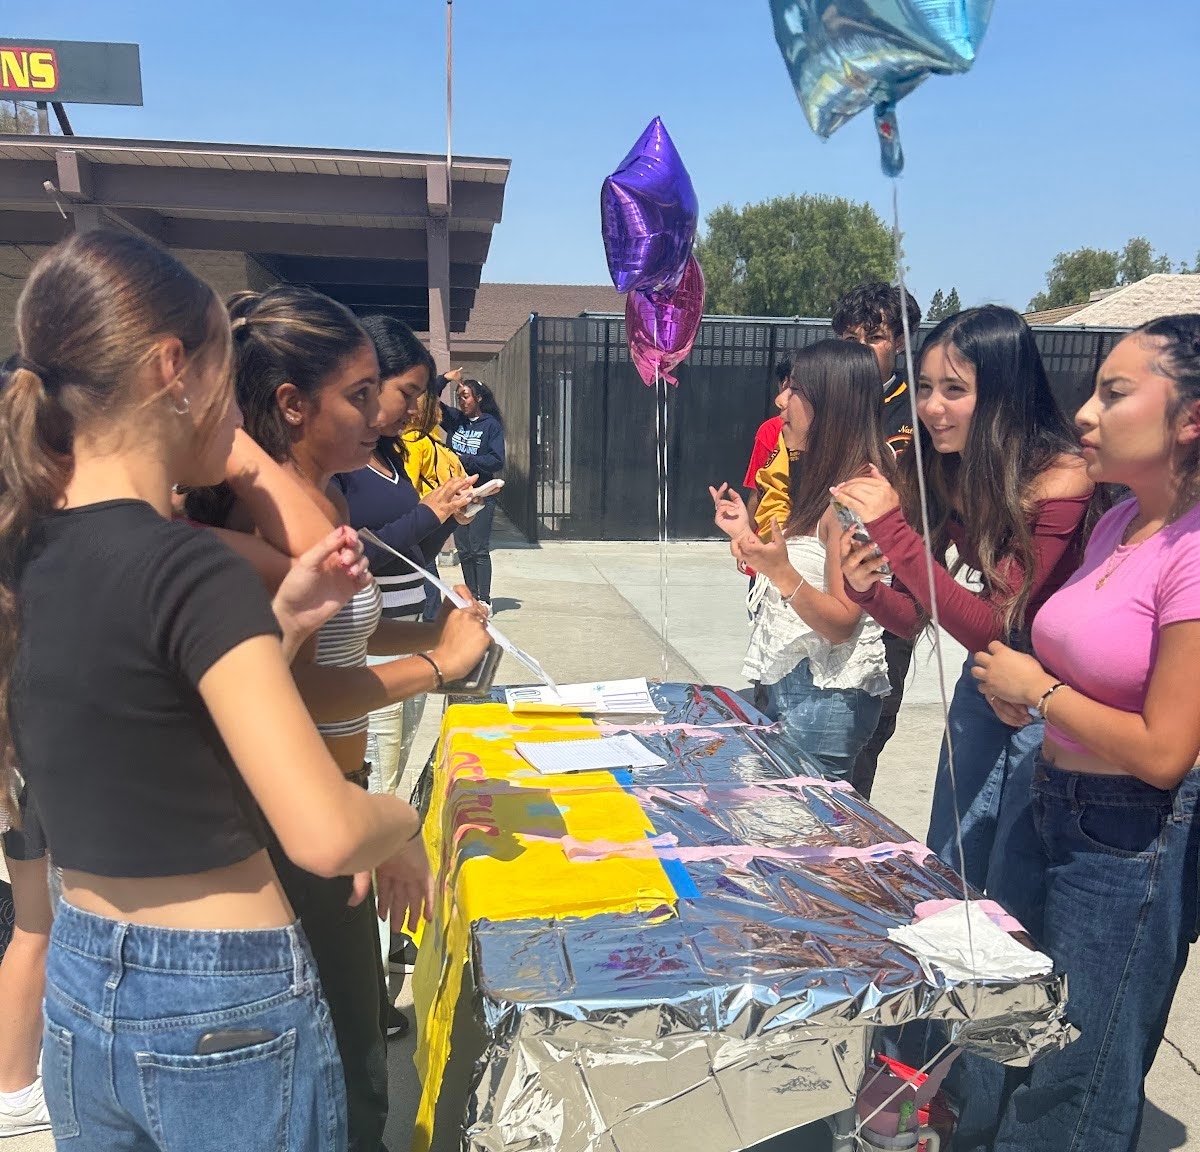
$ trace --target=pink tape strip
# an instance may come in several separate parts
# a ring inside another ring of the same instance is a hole
[[[1007,933],[1020,933],[1027,930],[1001,906],[992,900],[982,900],[975,903],[978,908],[987,915],[992,922]],[[956,900],[942,900],[938,901],[925,901],[914,908],[914,921],[920,921],[951,907],[959,905],[963,902]]]
[[[567,858],[575,862],[586,863],[614,858],[675,860],[683,863],[722,860],[740,864],[756,859],[791,860],[801,862],[818,862],[832,860],[857,860],[868,863],[892,859],[905,854],[921,863],[933,855],[930,849],[916,842],[875,844],[865,848],[846,846],[809,846],[775,847],[748,845],[715,845],[680,847],[673,833],[633,842],[618,842],[602,840],[583,841],[571,836],[556,838],[527,835],[520,837],[528,841],[554,842],[560,844]]]

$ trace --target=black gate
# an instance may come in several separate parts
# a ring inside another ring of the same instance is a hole
[[[678,388],[669,388],[665,411],[657,413],[656,392],[643,384],[628,356],[623,318],[615,316],[533,317],[482,374],[494,387],[506,421],[508,458],[501,504],[509,518],[531,541],[546,538],[641,540],[658,538],[656,420],[665,417],[668,443],[669,532],[672,539],[701,539],[714,535],[707,485],[727,481],[740,487],[756,430],[773,409],[773,366],[792,350],[832,336],[827,320],[706,319],[688,361],[677,370]],[[1054,389],[1065,410],[1073,414],[1089,393],[1096,370],[1123,331],[1048,327],[1034,330]]]

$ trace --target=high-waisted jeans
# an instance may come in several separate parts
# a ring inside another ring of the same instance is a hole
[[[259,931],[187,931],[132,925],[83,912],[62,901],[54,922],[47,968],[43,1070],[45,1092],[57,1148],[77,1152],[315,1152],[346,1149],[345,1091],[332,1024],[307,943],[299,926]],[[202,1036],[228,1030],[259,1033],[227,1051],[196,1054]]]
[[[1031,787],[1035,760],[1042,741],[1044,723],[1039,719],[1022,728],[1011,728],[998,718],[971,675],[973,659],[968,657],[953,694],[935,782],[927,844],[940,860],[964,876],[971,885],[1004,905],[1035,937],[1039,935],[1042,911],[1037,882],[1039,851],[1036,847],[1031,804]],[[992,866],[1002,853],[1007,861],[1003,870]],[[952,781],[948,745],[952,743],[954,772]],[[957,832],[961,827],[962,855],[960,859]]]
[[[1081,1035],[1064,1049],[1042,1057],[1029,1070],[1006,1070],[981,1058],[964,1055],[955,1071],[955,1091],[964,1105],[955,1150],[994,1148],[998,1152],[1131,1152],[1137,1146],[1144,1101],[1144,1081],[1163,1037],[1172,1000],[1198,927],[1197,879],[1199,829],[1195,817],[1200,788],[1200,770],[1194,770],[1172,791],[1161,790],[1130,776],[1085,775],[1063,771],[1039,760],[1033,782],[1033,811],[1042,858],[1045,917],[1039,944],[1068,978],[1067,1017]]]
[[[884,699],[856,689],[825,689],[814,684],[808,659],[804,659],[777,684],[762,685],[763,711],[770,719],[779,723],[786,734],[796,742],[801,751],[809,756],[825,777],[849,781],[859,753],[877,727]]]

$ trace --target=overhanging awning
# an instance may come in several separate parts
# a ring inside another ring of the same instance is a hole
[[[455,156],[447,185],[445,156],[344,150],[38,136],[0,136],[0,242],[50,243],[71,230],[44,185],[52,182],[68,215],[95,213],[114,224],[132,227],[170,247],[250,253],[280,280],[310,284],[360,311],[391,313],[422,332],[430,329],[430,238],[444,228],[449,250],[449,315],[451,331],[464,331],[496,224],[501,220],[509,160]]]

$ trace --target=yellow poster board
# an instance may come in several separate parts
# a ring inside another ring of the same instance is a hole
[[[573,917],[674,908],[676,891],[658,859],[612,858],[588,861],[572,859],[566,846],[581,841],[634,842],[655,832],[638,802],[609,771],[543,776],[517,753],[514,743],[599,737],[593,722],[577,716],[515,716],[503,704],[454,705],[445,712],[423,832],[439,895],[433,921],[424,926],[412,986],[419,1024],[417,1063],[423,1086],[413,1152],[428,1152],[436,1103],[450,1055],[450,1036],[474,921]]]

